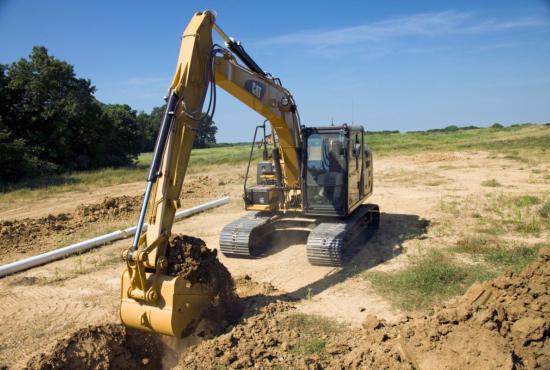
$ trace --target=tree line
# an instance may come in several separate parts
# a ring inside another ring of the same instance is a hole
[[[94,95],[96,89],[90,80],[77,77],[71,64],[51,56],[45,47],[34,47],[28,59],[23,58],[9,65],[0,65],[0,184],[14,182],[27,178],[71,171],[87,170],[109,167],[132,166],[140,153],[153,150],[165,106],[154,108],[151,113],[138,112],[126,104],[106,104],[97,100]],[[207,147],[215,143],[216,126],[210,116],[202,121],[193,147]]]

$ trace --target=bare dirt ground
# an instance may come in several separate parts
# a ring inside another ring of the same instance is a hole
[[[41,202],[31,202],[33,207],[31,212],[28,205],[7,213],[15,218],[9,219],[0,219],[0,263],[5,263],[62,246],[119,228],[124,228],[134,224],[142,204],[143,195],[139,193],[135,195],[118,195],[121,189],[117,189],[112,196],[102,191],[94,192],[83,197],[84,203],[77,204],[76,209],[74,200],[70,209],[65,197],[52,209],[56,212],[65,211],[60,213],[53,213],[49,206],[51,198]],[[220,180],[205,176],[191,177],[182,190],[182,198],[181,207],[186,208],[191,207],[210,200],[223,194],[223,187],[219,187]],[[97,203],[88,203],[92,201],[97,201]],[[134,184],[129,184],[132,189]],[[28,217],[30,213],[33,217]]]
[[[236,280],[237,290],[247,297],[247,285],[251,281],[261,287],[261,294],[278,297],[264,302],[249,313],[250,321],[278,323],[287,311],[319,314],[349,325],[357,343],[369,343],[374,338],[388,348],[394,348],[397,338],[410,338],[399,331],[406,327],[407,316],[374,291],[369,282],[358,275],[365,271],[393,271],[407,265],[410,257],[430,248],[443,248],[451,245],[467,231],[462,220],[450,220],[441,209],[441,201],[448,199],[469,199],[500,191],[516,194],[548,193],[548,184],[539,173],[550,170],[550,164],[541,164],[537,173],[520,161],[495,157],[487,152],[453,152],[379,158],[375,163],[375,194],[369,201],[379,204],[382,212],[379,231],[344,268],[333,268],[308,265],[303,241],[281,239],[264,257],[253,260],[228,259],[220,254],[219,258]],[[57,342],[83,328],[117,324],[120,276],[123,267],[119,252],[130,243],[127,239],[95,250],[22,273],[0,279],[0,319],[2,326],[0,333],[0,364],[13,368],[25,367],[30,358],[43,352],[53,353]],[[189,179],[189,184],[183,192],[184,206],[209,200],[224,194],[233,196],[230,204],[176,223],[172,232],[201,237],[210,248],[218,248],[218,235],[225,224],[244,214],[241,197],[243,168],[227,166]],[[26,225],[51,215],[65,213],[74,217],[80,204],[101,204],[106,197],[139,196],[144,184],[127,184],[101,190],[88,195],[64,195],[57,199],[37,200],[16,209],[0,211],[0,224],[17,221]],[[28,253],[52,248],[57,232],[48,229],[36,243],[20,242]],[[351,349],[339,349],[335,342],[331,350],[342,361],[332,365],[352,366]],[[403,366],[429,368],[433,362],[420,363],[418,358],[404,354],[406,349],[398,354]],[[482,186],[481,182],[495,178],[503,186],[498,189]],[[196,191],[190,184],[199,185],[201,181],[207,184],[200,196],[185,191]],[[178,347],[183,354],[181,358],[163,365],[172,366],[179,362],[185,368],[185,348]],[[292,365],[301,368],[314,367],[314,362],[298,362]],[[364,362],[362,366],[380,367],[386,363]],[[533,241],[548,242],[548,235],[543,233]],[[372,320],[374,314],[388,331],[380,331],[380,325]],[[364,352],[358,355],[366,361],[374,355]],[[372,328],[360,329],[362,324],[370,320]],[[414,325],[410,343],[419,335]],[[1,259],[6,261],[18,256],[17,252]],[[128,215],[128,221],[136,215],[133,209]],[[3,241],[2,250],[9,246],[8,241]],[[247,330],[246,322],[243,327],[230,330]],[[438,351],[436,342],[431,351]],[[540,346],[547,351],[544,341]],[[90,337],[87,331],[83,336]]]

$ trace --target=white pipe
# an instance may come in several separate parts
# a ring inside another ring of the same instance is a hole
[[[122,230],[116,231],[84,241],[34,256],[10,263],[0,266],[0,277],[21,271],[59,259],[72,254],[85,251],[97,246],[102,245],[117,240],[127,238],[135,234],[136,226],[135,226]],[[176,221],[202,211],[229,203],[230,198],[227,196],[187,209],[180,211],[176,213],[174,221]],[[147,230],[148,224],[144,222],[143,231]]]

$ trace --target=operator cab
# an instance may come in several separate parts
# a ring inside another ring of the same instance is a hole
[[[325,127],[306,128],[302,131],[304,148],[302,152],[304,167],[302,174],[304,210],[307,215],[327,215],[346,216],[361,203],[364,198],[372,192],[371,159],[371,155],[363,140],[364,132],[363,127],[342,125]]]

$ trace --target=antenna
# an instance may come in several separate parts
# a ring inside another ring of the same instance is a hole
[[[355,122],[354,121],[354,117],[353,117],[355,112],[354,111],[354,107],[355,109],[353,102],[353,96],[351,99],[351,122],[352,126]]]

